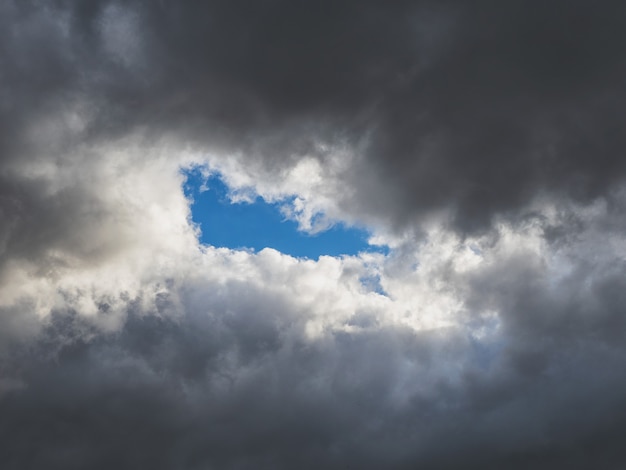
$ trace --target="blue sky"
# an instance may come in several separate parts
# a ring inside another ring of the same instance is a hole
[[[364,251],[387,252],[387,248],[368,244],[369,233],[363,229],[348,227],[343,224],[336,224],[328,230],[313,235],[300,231],[296,222],[288,219],[281,213],[279,204],[266,202],[258,196],[253,203],[242,202],[230,203],[228,186],[224,183],[218,174],[212,174],[207,181],[198,168],[183,172],[187,178],[184,186],[185,194],[193,199],[191,207],[192,219],[201,229],[200,241],[205,244],[236,249],[246,248],[258,251],[268,247],[293,256],[316,259],[321,255],[337,256],[342,255],[354,255]],[[203,190],[204,184],[209,190]]]

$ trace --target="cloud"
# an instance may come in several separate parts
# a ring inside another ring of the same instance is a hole
[[[384,317],[388,309],[369,306],[375,321],[356,328],[347,316],[356,309],[347,303],[345,288],[332,284],[332,266],[297,261],[269,250],[255,255],[216,250],[206,254],[232,266],[232,270],[220,269],[214,259],[198,272],[153,294],[155,303],[145,311],[137,301],[129,303],[126,321],[120,329],[104,334],[80,314],[53,314],[38,342],[12,361],[26,387],[7,392],[2,400],[5,461],[36,466],[46,461],[50,466],[153,465],[157,468],[183,467],[251,468],[265,465],[313,467],[322,463],[334,469],[350,464],[370,469],[390,464],[395,467],[480,468],[489,465],[536,465],[540,468],[582,468],[603,458],[622,460],[618,436],[623,430],[623,378],[619,366],[624,360],[623,341],[604,336],[609,332],[591,329],[585,334],[576,334],[576,327],[587,327],[587,319],[565,309],[542,312],[536,306],[554,304],[556,295],[539,284],[522,292],[527,303],[522,305],[514,289],[496,284],[501,269],[508,268],[511,283],[527,280],[526,269],[540,277],[545,271],[535,264],[507,259],[501,265],[472,272],[468,281],[488,277],[494,287],[481,290],[492,302],[488,307],[513,317],[486,317],[481,328],[458,325],[443,329],[415,329]],[[601,289],[584,314],[597,318],[615,299],[603,296]],[[550,328],[551,315],[571,315],[569,330]],[[315,281],[329,283],[309,298],[294,294]],[[624,277],[617,272],[595,282],[603,287]],[[336,295],[334,315],[319,300]],[[321,332],[308,327],[320,315],[325,325]],[[283,275],[293,280],[291,284],[277,282]],[[532,315],[542,314],[544,322],[532,321]],[[311,277],[310,270],[322,270],[324,275]],[[520,310],[506,309],[511,302]],[[531,320],[517,324],[527,314]]]
[[[318,2],[314,5],[277,1],[261,6],[253,2],[214,2],[199,4],[89,2],[89,7],[71,1],[42,9],[30,4],[6,4],[4,18],[14,25],[5,35],[5,84],[11,91],[8,110],[28,122],[45,111],[55,114],[68,98],[82,99],[95,109],[84,133],[91,138],[115,139],[135,129],[151,136],[169,135],[206,152],[235,154],[262,179],[298,165],[302,158],[316,158],[325,165],[331,149],[347,148],[356,157],[335,176],[339,188],[347,184],[353,191],[334,194],[344,213],[381,219],[404,227],[417,217],[442,210],[450,211],[455,226],[463,231],[483,230],[495,215],[512,214],[540,192],[589,202],[623,179],[621,131],[623,9],[618,1],[591,8],[583,2],[530,7],[519,1],[496,7],[484,2],[470,6],[462,2],[402,2],[391,6],[373,2]]]
[[[558,2],[548,5],[435,2],[167,2],[63,1],[47,3],[6,1],[0,5],[0,439],[0,462],[6,468],[137,468],[347,468],[578,468],[623,466],[624,402],[624,203],[622,158],[623,6],[615,1],[592,7],[583,2]],[[236,194],[256,193],[272,201],[295,201],[284,210],[311,232],[335,220],[368,225],[392,253],[303,261],[269,249],[254,253],[199,246],[183,189],[183,170],[197,164],[219,170]]]
[[[100,297],[100,310],[90,314],[86,306],[98,299],[88,288],[78,292],[47,316],[38,335],[13,349],[4,374],[21,387],[7,390],[2,399],[5,462],[35,466],[44,461],[59,467],[114,464],[120,466],[253,468],[266,465],[282,467],[313,465],[410,468],[416,465],[446,468],[498,465],[582,468],[604,457],[608,466],[623,459],[618,438],[623,430],[623,379],[619,365],[624,359],[620,310],[623,273],[619,263],[603,262],[600,266],[614,265],[613,271],[586,270],[589,259],[580,257],[574,245],[556,255],[533,225],[514,231],[503,225],[495,240],[477,239],[473,251],[452,233],[432,233],[428,242],[414,253],[419,265],[405,253],[374,264],[389,298],[370,291],[359,281],[371,268],[372,259],[321,257],[319,262],[298,260],[269,249],[256,254],[211,248],[167,266],[145,280],[137,294]],[[91,282],[97,285],[120,263],[103,268]],[[112,327],[106,317],[123,315]]]

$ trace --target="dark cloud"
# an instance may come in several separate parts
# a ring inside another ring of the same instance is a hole
[[[492,267],[446,279],[451,286],[470,288],[465,304],[471,322],[484,322],[468,329],[461,326],[417,332],[409,327],[376,325],[350,331],[330,330],[315,339],[304,334],[308,320],[297,300],[240,280],[216,284],[203,279],[172,282],[154,295],[154,310],[143,310],[141,299],[127,299],[127,318],[119,330],[103,334],[97,320],[73,311],[54,312],[32,339],[23,340],[0,358],[1,464],[8,468],[62,468],[150,466],[156,468],[316,468],[321,464],[329,468],[492,468],[587,468],[592,465],[618,469],[626,457],[620,444],[626,420],[623,313],[624,263],[602,263],[603,270],[590,269],[582,259],[559,281],[553,283],[537,257],[525,252],[499,256]],[[486,310],[502,313],[482,320],[475,313]],[[493,332],[478,337],[474,334],[491,328]]]
[[[158,24],[159,40],[166,43],[156,60],[166,76],[175,76],[184,98],[175,111],[213,117],[239,141],[240,132],[252,133],[254,145],[268,141],[271,148],[259,152],[270,155],[306,152],[308,139],[338,140],[344,137],[354,145],[366,139],[364,169],[355,168],[347,178],[357,190],[354,205],[382,217],[391,212],[399,223],[430,210],[452,207],[456,212],[456,226],[469,230],[486,226],[492,215],[516,210],[540,191],[587,200],[603,195],[606,189],[623,178],[623,101],[624,57],[622,21],[626,12],[617,1],[593,8],[583,1],[543,6],[517,2],[498,7],[490,3],[466,4],[394,3],[394,7],[378,3],[274,3],[255,9],[246,4],[211,5],[201,11],[178,9],[180,30],[172,22],[176,14],[168,12],[147,24]],[[374,177],[375,186],[358,182],[363,172]],[[294,128],[294,122],[309,123],[302,129]],[[381,208],[374,198],[386,201]]]
[[[381,468],[481,468],[504,465],[508,468],[583,468],[600,463],[608,467],[625,459],[619,437],[624,431],[624,375],[616,372],[624,358],[623,348],[609,350],[566,342],[551,351],[541,368],[527,352],[505,352],[489,366],[476,367],[482,346],[454,332],[417,334],[405,328],[383,328],[371,332],[333,334],[320,341],[295,340],[295,335],[284,335],[286,317],[279,315],[267,329],[257,328],[252,334],[237,326],[238,319],[216,311],[202,314],[191,313],[177,320],[132,314],[120,332],[86,339],[93,329],[76,315],[55,315],[39,341],[19,354],[20,371],[12,371],[26,386],[5,392],[0,402],[2,412],[0,458],[4,468],[90,468],[150,466],[154,468],[316,468],[321,464],[329,468]],[[268,322],[261,314],[255,321]]]
[[[585,201],[601,196],[623,177],[623,140],[624,8],[620,2],[560,2],[544,5],[515,2],[499,5],[490,2],[329,2],[156,2],[57,2],[44,8],[35,2],[5,6],[11,27],[4,34],[4,88],[16,97],[7,111],[29,119],[45,105],[64,96],[81,94],[98,108],[86,134],[108,138],[139,129],[154,134],[171,133],[214,149],[244,150],[251,165],[284,165],[308,152],[315,153],[314,142],[348,142],[365,155],[344,178],[357,189],[353,201],[344,201],[350,209],[403,224],[428,211],[451,207],[455,212],[455,226],[464,230],[486,228],[494,214],[512,214],[540,191]]]

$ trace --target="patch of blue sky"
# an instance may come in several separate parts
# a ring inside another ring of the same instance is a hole
[[[199,226],[201,233],[199,241],[203,244],[234,249],[248,249],[259,251],[267,247],[272,248],[295,257],[318,259],[320,255],[336,256],[345,255],[355,255],[362,252],[375,252],[387,254],[389,248],[368,244],[370,233],[366,230],[337,223],[325,231],[311,234],[298,230],[298,223],[289,219],[281,212],[281,203],[268,203],[258,196],[250,202],[232,202],[229,196],[229,188],[215,172],[207,178],[198,167],[183,171],[186,178],[184,189],[186,196],[192,200],[191,209],[192,220]]]

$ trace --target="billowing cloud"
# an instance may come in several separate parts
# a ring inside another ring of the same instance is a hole
[[[626,428],[624,280],[626,252],[623,142],[624,8],[619,2],[553,2],[546,6],[519,2],[248,2],[6,1],[0,4],[0,432],[0,466],[8,468],[482,468],[622,468],[626,460],[620,441]],[[276,203],[306,231],[319,232],[338,220],[371,228],[374,241],[390,245],[391,252],[302,260],[268,249],[252,252],[200,245],[183,189],[185,169],[196,166],[221,173],[236,200],[258,194]]]

